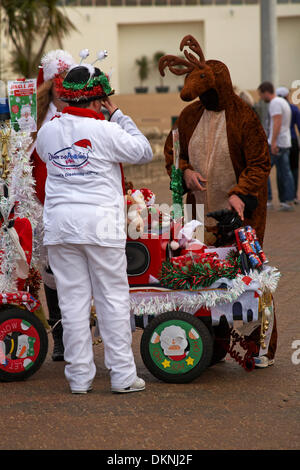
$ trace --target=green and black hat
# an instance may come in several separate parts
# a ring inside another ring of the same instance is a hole
[[[81,64],[71,66],[65,78],[57,77],[55,81],[56,90],[58,95],[61,100],[70,103],[86,103],[94,100],[101,99],[114,94],[114,91],[111,87],[109,80],[109,76],[107,75],[98,68],[93,66],[93,64],[79,63]],[[104,59],[107,55],[106,51],[101,51],[98,55],[98,60]],[[80,55],[83,53],[88,50],[83,50]]]

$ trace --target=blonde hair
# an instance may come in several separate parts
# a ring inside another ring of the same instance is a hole
[[[34,142],[37,136],[37,133],[41,127],[46,116],[50,103],[52,100],[52,93],[53,79],[44,82],[38,87],[37,92],[37,132],[31,133],[31,136]]]
[[[248,91],[239,89],[239,87],[237,86],[233,86],[233,89],[235,93],[236,94],[251,107],[253,107],[255,103],[255,102],[252,96]]]
[[[39,86],[37,92],[37,130],[39,130],[42,125],[48,111],[50,103],[52,100],[52,93],[53,79],[46,81]]]
[[[239,95],[241,99],[242,99],[251,107],[253,107],[255,102],[251,94],[245,90],[242,90]]]

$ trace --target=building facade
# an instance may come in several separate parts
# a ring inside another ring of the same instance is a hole
[[[202,46],[206,59],[219,59],[227,64],[231,72],[233,83],[240,88],[253,90],[257,88],[261,78],[260,35],[260,11],[259,2],[254,0],[61,0],[60,4],[78,30],[64,40],[64,48],[79,60],[79,51],[84,48],[88,48],[91,55],[89,59],[95,60],[97,51],[107,48],[109,55],[102,67],[107,72],[112,68],[112,83],[117,93],[126,94],[133,93],[135,87],[140,85],[136,60],[143,56],[147,57],[150,68],[149,76],[143,83],[152,93],[160,83],[159,71],[152,64],[153,55],[157,52],[180,55],[179,45],[183,35],[192,34]],[[279,0],[277,4],[278,58],[278,84],[290,87],[293,81],[300,80],[300,55],[297,48],[300,43],[300,0]],[[176,77],[168,72],[163,84],[169,86],[170,91],[175,91],[182,82],[182,77]],[[56,46],[48,44],[48,49]]]

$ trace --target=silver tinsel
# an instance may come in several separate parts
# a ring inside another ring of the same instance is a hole
[[[0,292],[6,292],[8,291],[13,292],[17,290],[16,285],[16,267],[15,263],[16,257],[16,250],[9,234],[6,228],[8,222],[8,218],[10,211],[13,206],[13,201],[9,198],[2,196],[0,199],[0,212],[3,218],[3,223],[0,230],[0,264],[1,268],[0,281]]]
[[[12,169],[8,180],[9,186],[10,197],[19,202],[18,206],[14,215],[21,218],[25,217],[30,220],[33,230],[36,228],[40,221],[42,211],[42,207],[38,202],[35,195],[35,183],[32,174],[32,167],[30,159],[31,155],[30,145],[32,141],[30,135],[24,132],[16,132],[12,129],[9,150]]]
[[[275,268],[269,267],[260,272],[252,270],[248,276],[252,279],[251,283],[248,285],[243,281],[244,275],[238,275],[235,279],[231,280],[223,278],[218,280],[209,288],[196,291],[166,291],[166,289],[161,290],[157,289],[156,292],[146,292],[132,290],[130,294],[130,302],[131,314],[136,315],[158,315],[161,313],[174,310],[181,310],[193,314],[202,307],[212,308],[222,304],[233,303],[243,294],[248,291],[256,291],[261,294],[265,289],[269,289],[272,293],[276,290],[280,277],[280,272]],[[225,283],[228,289],[218,288],[218,286]]]
[[[32,166],[30,161],[31,153],[30,145],[32,141],[30,134],[23,132],[15,132],[12,128],[8,148],[8,153],[10,160],[8,167],[9,171],[8,179],[4,180],[0,178],[0,183],[7,185],[9,192],[9,198],[1,197],[0,204],[0,209],[4,219],[4,222],[0,230],[0,248],[1,252],[0,257],[1,268],[0,281],[0,292],[13,292],[17,290],[16,281],[16,260],[17,254],[10,237],[5,229],[9,213],[15,202],[18,203],[15,209],[15,217],[26,218],[30,220],[34,233],[37,226],[41,223],[42,213],[42,208],[35,196],[34,184],[34,180],[32,176]],[[34,236],[34,244],[31,265],[36,265],[39,258],[39,254],[41,241],[37,242]]]

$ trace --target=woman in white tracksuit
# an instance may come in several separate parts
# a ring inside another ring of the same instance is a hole
[[[144,380],[138,378],[131,346],[131,335],[129,301],[129,291],[126,268],[125,245],[126,241],[122,173],[120,166],[123,162],[141,164],[153,159],[150,144],[137,128],[131,119],[123,114],[109,99],[109,81],[97,67],[91,74],[91,68],[83,65],[71,69],[64,80],[57,78],[57,90],[61,98],[69,103],[61,116],[44,125],[38,133],[37,150],[40,157],[47,165],[46,197],[44,208],[44,222],[45,230],[44,243],[48,248],[49,259],[56,281],[63,326],[64,355],[66,363],[65,374],[73,393],[85,393],[90,390],[96,373],[89,325],[91,301],[93,296],[105,351],[105,365],[110,371],[112,392],[127,392],[143,390],[145,386]],[[99,113],[103,104],[111,115],[110,122],[103,120]]]

